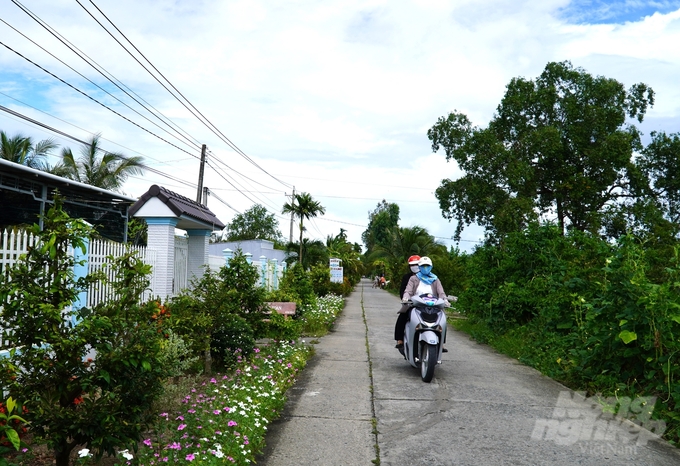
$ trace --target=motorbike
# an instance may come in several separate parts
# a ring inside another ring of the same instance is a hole
[[[446,338],[447,323],[444,309],[449,306],[449,300],[441,299],[428,295],[412,296],[406,304],[408,306],[409,318],[405,328],[403,346],[400,351],[404,357],[412,366],[420,369],[422,380],[427,383],[431,382],[436,365],[441,363],[444,342]]]

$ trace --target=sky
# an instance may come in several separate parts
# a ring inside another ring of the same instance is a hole
[[[465,228],[460,244],[451,241],[456,225],[443,217],[434,192],[443,179],[456,179],[463,175],[454,162],[447,162],[442,151],[433,154],[426,131],[453,110],[467,114],[475,126],[484,127],[490,122],[510,80],[515,77],[536,78],[550,61],[568,61],[590,73],[616,79],[628,87],[643,81],[654,89],[657,101],[640,127],[647,138],[651,131],[680,132],[680,0],[413,0],[269,0],[0,0],[0,105],[82,140],[100,133],[104,150],[140,157],[155,171],[127,179],[123,193],[138,198],[155,183],[195,200],[201,144],[209,148],[204,183],[212,192],[207,205],[224,223],[258,203],[276,215],[285,239],[290,235],[290,218],[280,214],[292,191],[309,193],[326,209],[326,214],[306,223],[305,237],[323,240],[344,228],[350,241],[360,243],[371,213],[382,200],[400,205],[400,227],[422,226],[444,244],[470,252],[483,237],[483,230],[475,225]],[[0,110],[0,129],[11,135],[21,133],[37,141],[49,138],[76,151],[78,143]],[[47,30],[55,32],[105,71],[101,75]],[[104,77],[108,73],[121,82],[120,86],[151,110],[151,114]],[[159,113],[173,126],[168,126],[153,115]],[[58,150],[50,159],[58,163]]]

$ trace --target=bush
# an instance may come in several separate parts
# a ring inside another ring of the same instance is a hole
[[[236,363],[238,355],[247,356],[255,345],[255,339],[252,327],[248,323],[245,319],[237,315],[228,313],[213,332],[211,338],[211,355],[216,361],[218,366],[225,369],[231,368]]]
[[[166,332],[167,338],[161,342],[161,351],[159,361],[166,369],[169,377],[177,377],[191,371],[195,372],[200,369],[200,357],[194,354],[191,349],[180,336],[176,334],[169,328]]]
[[[269,321],[266,326],[266,337],[278,341],[295,341],[300,337],[301,331],[301,321],[287,317],[275,311],[272,311]]]

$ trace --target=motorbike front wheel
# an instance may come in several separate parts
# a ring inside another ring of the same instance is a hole
[[[421,377],[424,382],[428,383],[432,380],[434,373],[435,367],[437,363],[437,346],[431,344],[421,343],[420,361]]]

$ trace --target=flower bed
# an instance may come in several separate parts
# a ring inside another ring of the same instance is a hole
[[[186,410],[175,413],[161,413],[155,436],[145,439],[134,459],[127,464],[147,466],[170,463],[177,464],[193,463],[210,465],[239,464],[249,464],[263,448],[267,425],[278,416],[285,403],[285,392],[294,382],[299,370],[303,368],[312,350],[302,344],[277,343],[254,351],[249,358],[238,357],[238,367],[232,376],[216,377],[194,389],[182,400]]]

